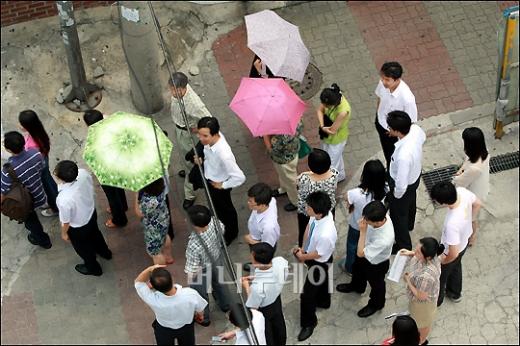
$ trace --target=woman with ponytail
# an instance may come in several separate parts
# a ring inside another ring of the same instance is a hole
[[[49,168],[49,161],[50,141],[48,135],[36,113],[32,110],[25,110],[19,113],[19,123],[25,138],[25,150],[32,149],[30,148],[38,149],[44,158],[44,166],[41,175],[41,179],[44,190],[47,196],[47,201],[49,208],[41,210],[41,214],[44,216],[53,216],[58,215],[58,209],[56,205],[56,198],[58,194],[57,184],[52,177]]]
[[[330,88],[325,88],[320,95],[321,104],[317,110],[317,115],[320,127],[319,131],[321,142],[321,149],[325,150],[330,156],[332,165],[338,172],[338,182],[344,180],[346,176],[343,158],[343,151],[346,144],[349,132],[348,125],[350,118],[350,114],[351,110],[350,105],[346,99],[342,94],[338,85],[334,83]]]
[[[420,334],[420,344],[427,344],[427,337],[430,331],[437,309],[437,302],[440,286],[441,264],[438,256],[444,252],[444,245],[440,244],[435,238],[429,237],[421,238],[414,252],[404,249],[400,251],[400,255],[413,256],[408,265],[409,271],[404,274],[404,278],[407,286],[407,294],[409,298],[409,311],[411,316],[416,321]]]

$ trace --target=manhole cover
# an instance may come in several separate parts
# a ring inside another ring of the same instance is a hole
[[[302,83],[289,79],[286,80],[290,86],[301,99],[306,100],[311,98],[320,90],[322,82],[322,74],[316,66],[310,63],[307,68]]]

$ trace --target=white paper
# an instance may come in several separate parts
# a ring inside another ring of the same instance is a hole
[[[139,20],[139,11],[136,9],[132,9],[121,6],[122,14],[122,18],[123,16],[126,20],[136,22],[136,24]]]
[[[387,277],[388,280],[393,281],[397,283],[399,282],[403,274],[404,270],[405,267],[409,258],[409,256],[402,255],[398,252],[395,257]]]

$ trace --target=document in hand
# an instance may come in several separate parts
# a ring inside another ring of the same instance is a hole
[[[402,255],[398,252],[395,257],[389,272],[387,279],[393,281],[397,283],[399,282],[402,276],[405,267],[409,258],[409,256]]]

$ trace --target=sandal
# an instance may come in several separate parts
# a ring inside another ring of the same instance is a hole
[[[105,223],[105,226],[110,229],[116,228],[120,228],[121,227],[117,225],[112,222],[112,219],[108,219]]]

